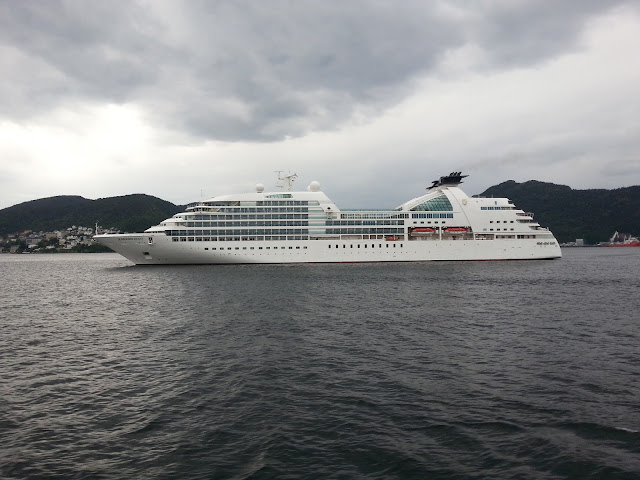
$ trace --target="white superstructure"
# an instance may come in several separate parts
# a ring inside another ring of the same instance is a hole
[[[459,171],[433,182],[426,194],[408,201],[391,211],[342,211],[321,191],[318,182],[312,182],[306,191],[289,191],[296,174],[278,178],[284,191],[266,192],[261,184],[257,184],[255,193],[219,196],[189,206],[186,210],[141,233],[96,235],[93,239],[112,249],[136,264],[208,264],[419,261],[446,260],[491,260],[550,259],[562,257],[559,244],[551,232],[537,223],[531,214],[518,209],[506,198],[477,198],[468,196],[458,187],[464,177]]]

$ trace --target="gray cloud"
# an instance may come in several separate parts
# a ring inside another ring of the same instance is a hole
[[[494,2],[478,9],[479,21],[471,26],[473,40],[488,50],[495,66],[505,67],[511,65],[528,65],[580,47],[576,43],[583,29],[590,19],[606,11],[617,7],[627,2],[604,2],[596,0],[588,0],[577,2],[559,2],[543,0],[544,1],[514,2]]]
[[[21,121],[70,103],[87,101],[142,104],[150,122],[183,132],[196,139],[235,141],[268,141],[303,135],[312,131],[333,129],[350,120],[356,111],[374,114],[397,103],[411,93],[414,79],[437,72],[438,64],[447,53],[465,45],[475,45],[486,54],[488,69],[539,62],[578,47],[579,35],[590,18],[623,2],[551,2],[538,0],[484,4],[391,1],[305,2],[272,0],[268,2],[142,2],[4,1],[0,5],[0,47],[3,51],[0,105],[4,116]]]

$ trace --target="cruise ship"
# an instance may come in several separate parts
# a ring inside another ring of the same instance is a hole
[[[94,235],[94,239],[138,265],[165,264],[332,263],[355,262],[394,262],[553,259],[562,257],[560,247],[552,232],[536,223],[532,214],[519,209],[507,198],[486,198],[470,197],[461,190],[460,185],[466,176],[459,172],[453,172],[433,182],[422,195],[407,201],[393,210],[383,211],[355,210],[340,210],[321,189],[319,182],[313,181],[305,191],[291,191],[297,174],[279,175],[278,191],[266,192],[262,184],[256,185],[255,192],[220,196],[189,205],[184,212],[179,213],[142,233]]]

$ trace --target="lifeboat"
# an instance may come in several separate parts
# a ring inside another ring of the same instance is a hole
[[[416,227],[411,230],[411,235],[418,235],[431,234],[435,233],[435,229],[434,228],[426,227]]]
[[[385,240],[388,241],[398,241],[398,238],[396,237],[386,237]]]
[[[444,229],[444,232],[459,233],[467,232],[467,228],[461,227],[448,227]]]

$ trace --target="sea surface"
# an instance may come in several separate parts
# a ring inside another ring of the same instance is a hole
[[[0,479],[640,479],[640,248],[564,248],[562,260],[545,261],[404,263],[225,266],[135,266],[116,254],[0,255]]]

